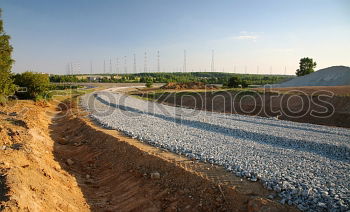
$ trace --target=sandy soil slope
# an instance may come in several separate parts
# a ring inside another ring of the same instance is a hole
[[[95,125],[82,116],[87,114],[76,113],[76,109],[71,109],[72,104],[60,105],[61,114],[56,112],[55,105],[35,105],[31,102],[20,102],[12,107],[0,108],[0,132],[1,136],[0,145],[0,167],[1,173],[0,194],[1,208],[5,211],[267,211],[297,211],[289,206],[283,206],[273,200],[266,199],[269,194],[260,184],[246,181],[228,174],[222,168],[189,160],[147,145],[126,137],[115,131],[103,129]]]

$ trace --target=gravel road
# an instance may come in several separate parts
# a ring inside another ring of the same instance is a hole
[[[120,130],[127,135],[148,143],[189,157],[223,166],[237,176],[245,177],[252,181],[259,181],[269,189],[277,191],[279,197],[269,196],[269,198],[277,198],[283,204],[292,204],[304,211],[346,211],[350,209],[350,129],[335,128],[304,123],[298,123],[267,118],[228,114],[223,114],[168,106],[135,98],[121,94],[109,92],[99,92],[82,96],[81,105],[91,112],[91,117],[105,127]]]

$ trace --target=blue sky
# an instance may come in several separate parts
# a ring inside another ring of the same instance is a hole
[[[3,10],[3,17],[6,31],[12,38],[11,42],[14,48],[14,58],[16,62],[12,71],[19,72],[29,70],[52,73],[67,73],[67,64],[73,63],[75,67],[80,67],[80,73],[90,73],[90,61],[92,61],[94,73],[103,72],[103,61],[106,60],[106,70],[108,71],[111,58],[114,72],[116,68],[116,58],[119,57],[119,68],[124,70],[124,56],[126,56],[127,68],[131,72],[133,68],[133,54],[136,54],[137,71],[144,69],[144,52],[147,52],[149,70],[157,70],[157,51],[160,50],[160,63],[162,71],[180,71],[183,66],[183,51],[187,51],[187,71],[209,71],[211,66],[211,51],[214,50],[215,70],[220,71],[243,73],[257,73],[259,68],[259,73],[281,73],[294,74],[300,58],[308,56],[314,58],[318,64],[317,68],[323,68],[334,65],[350,65],[350,1],[346,0],[199,0],[105,0],[98,1],[88,0],[54,0],[50,1],[40,0],[1,0],[0,6]]]

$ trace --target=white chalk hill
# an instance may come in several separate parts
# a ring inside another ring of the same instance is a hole
[[[350,67],[342,66],[334,66],[323,69],[321,69],[313,73],[303,76],[294,78],[294,79],[287,81],[277,85],[274,85],[274,87],[291,87],[312,86],[337,86],[350,85]]]

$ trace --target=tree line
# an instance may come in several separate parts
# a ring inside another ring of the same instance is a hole
[[[83,75],[86,77],[82,79],[82,75],[56,75],[50,76],[50,82],[87,82],[120,83],[145,83],[149,82],[156,83],[160,83],[179,82],[183,83],[190,82],[203,82],[209,84],[220,84],[227,85],[230,78],[235,77],[246,84],[251,85],[256,85],[273,84],[281,82],[291,78],[291,76],[281,75],[266,75],[244,74],[223,73],[201,72],[196,72],[186,73],[177,72],[173,73],[145,73],[131,74],[109,75],[98,75],[101,76],[97,79],[92,79],[86,78],[90,75]]]

